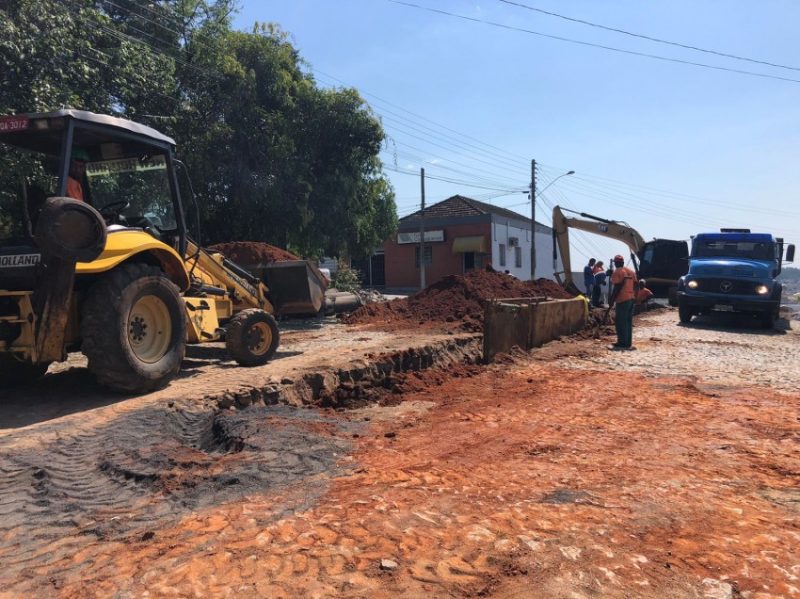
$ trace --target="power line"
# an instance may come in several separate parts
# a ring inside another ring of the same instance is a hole
[[[426,174],[426,179],[433,179],[450,183],[463,185],[469,187],[494,191],[500,191],[512,193],[518,190],[507,189],[503,189],[474,184],[467,181],[460,180],[442,177],[433,176]],[[404,170],[384,165],[384,168],[400,174],[415,176],[419,176],[419,172]]]
[[[401,119],[408,121],[430,131],[434,132],[435,137],[441,139],[446,139],[448,144],[453,143],[448,140],[455,140],[463,146],[459,149],[465,149],[464,146],[475,148],[479,153],[491,158],[496,163],[506,164],[505,159],[499,152],[513,158],[513,162],[522,165],[523,160],[512,153],[472,137],[440,124],[432,120],[407,110],[383,99],[368,92],[362,91],[362,93],[377,98],[380,102],[388,104],[396,107],[400,110],[432,124],[444,130],[449,131],[461,137],[475,141],[483,146],[497,150],[497,152],[485,150],[481,146],[466,142],[461,142],[453,135],[442,134],[437,132],[432,128],[418,123],[391,111],[387,111]],[[112,35],[123,41],[134,42],[147,46],[153,51],[186,67],[208,76],[211,75],[219,77],[219,73],[213,72],[209,70],[184,61],[177,57],[169,55],[159,48],[156,48],[147,42],[106,27],[100,25]],[[700,198],[686,194],[682,194],[675,192],[668,192],[660,190],[655,190],[656,193],[668,196],[674,196],[678,195],[687,198],[692,198],[692,201],[700,201],[706,203],[729,207],[741,210],[746,210],[751,211],[752,207],[735,206],[717,201]],[[431,178],[466,186],[478,188],[483,188],[505,192],[511,190],[500,189],[500,184],[496,187],[488,187],[474,183],[476,182],[440,177],[435,177],[431,176]],[[638,185],[619,182],[613,180],[600,177],[588,176],[599,181],[610,181],[626,187],[644,189],[654,189]],[[503,176],[485,169],[479,169],[471,165],[466,165],[450,159],[444,159],[451,163],[461,165],[474,170],[481,170],[492,175],[500,178],[504,178]],[[607,189],[613,189],[613,187],[607,183],[595,183],[584,177],[577,177],[591,185],[596,185],[604,187]],[[153,24],[157,24],[155,21],[137,13],[133,13],[138,17]],[[344,84],[341,80],[316,70],[314,70],[324,76]],[[513,163],[509,162],[509,166],[504,166],[500,168],[516,173],[516,169],[509,167]],[[458,169],[454,169],[443,165],[435,165],[439,168],[459,172]],[[150,34],[134,28],[132,29],[150,37],[154,37]],[[475,179],[479,179],[485,182],[489,182],[486,177],[476,176]],[[484,164],[497,168],[497,165],[483,160]],[[446,150],[452,150],[453,148],[435,144],[437,146]],[[414,136],[428,143],[432,143],[427,139]],[[398,143],[417,149],[402,142]],[[784,214],[793,216],[792,212]],[[416,175],[416,173],[401,173],[404,174],[412,174]],[[674,213],[669,216],[674,218]],[[527,160],[523,162],[527,166]],[[204,45],[201,42],[197,45]],[[770,211],[770,213],[775,213],[775,211]],[[416,130],[415,126],[411,128]],[[467,154],[461,154],[467,157]],[[383,108],[380,110],[387,110]]]
[[[654,42],[714,55],[762,65],[796,71],[800,71],[800,68],[780,64],[762,60],[745,57],[724,52],[676,42],[641,34],[634,33],[629,31],[600,24],[548,11],[519,2],[511,0],[498,0],[503,3],[569,21],[621,34]]]
[[[519,173],[522,168],[524,163],[520,161],[517,167],[510,166],[509,161],[498,161],[494,159],[490,162],[483,160],[472,159],[484,164],[510,172]],[[449,141],[447,136],[442,136],[435,133],[431,135],[424,130],[405,123],[401,123],[404,127],[408,127],[412,130],[429,136],[446,143],[454,144],[458,149],[469,153],[471,151],[466,149],[457,141]],[[379,112],[379,116],[391,122],[398,122],[394,119],[386,116]],[[408,134],[402,129],[397,129],[401,132]],[[390,125],[390,127],[398,127],[398,125]],[[414,136],[417,139],[428,139],[426,138],[421,138]]]
[[[486,183],[503,186],[508,185],[508,181],[498,182],[508,178],[498,173],[478,168],[450,159],[434,155],[433,160],[426,160],[418,155],[403,151],[396,151],[382,150],[382,152],[390,154],[393,159],[395,154],[399,157],[411,160],[420,164],[426,164],[438,168],[473,177],[476,180],[481,180]],[[435,160],[444,161],[461,166],[469,170],[465,171],[442,164]],[[398,145],[422,152],[426,150],[398,141],[396,141]],[[474,171],[486,172],[497,179],[491,179],[485,176],[474,174]],[[526,187],[524,183],[518,187]]]
[[[714,65],[630,50],[559,36],[544,33],[528,29],[454,13],[438,9],[423,6],[401,0],[386,0],[389,2],[425,11],[473,22],[480,23],[504,29],[516,31],[559,41],[625,54],[648,58],[656,60],[740,74],[756,77],[779,80],[795,83],[800,83],[800,79],[794,79],[781,76]]]
[[[450,128],[415,112],[406,109],[365,90],[359,89],[360,93],[374,98],[380,102],[396,108],[415,117],[432,124],[442,129],[456,134],[466,139],[476,141],[484,146],[503,153],[516,160],[527,160],[523,157],[521,157],[496,146],[494,146],[476,138]],[[325,73],[316,68],[312,68],[313,72],[345,85],[349,84],[331,75]]]

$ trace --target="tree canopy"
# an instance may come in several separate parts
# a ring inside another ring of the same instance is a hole
[[[147,124],[176,138],[178,157],[187,165],[198,203],[205,243],[235,240],[263,240],[305,255],[365,255],[397,228],[394,193],[377,157],[385,136],[380,122],[354,88],[327,89],[319,87],[286,33],[274,24],[255,24],[250,33],[232,29],[233,0],[7,0],[0,8],[0,66],[4,74],[0,95],[0,114],[54,110],[66,106],[121,116]]]

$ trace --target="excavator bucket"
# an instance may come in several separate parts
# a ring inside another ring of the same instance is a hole
[[[270,290],[270,300],[278,315],[310,315],[317,314],[324,305],[327,282],[325,278],[316,266],[309,261],[301,260],[294,260],[273,263],[262,267],[263,278]]]

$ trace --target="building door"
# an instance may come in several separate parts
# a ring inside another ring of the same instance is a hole
[[[468,272],[474,269],[476,265],[476,259],[475,252],[463,252],[463,257],[464,273]]]
[[[371,260],[372,270],[372,285],[376,287],[381,287],[385,286],[385,255],[382,253],[373,255]]]

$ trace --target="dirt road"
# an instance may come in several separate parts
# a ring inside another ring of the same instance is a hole
[[[607,353],[602,339],[554,343],[528,357],[488,367],[463,366],[406,377],[379,405],[337,411],[276,406],[229,410],[188,398],[166,404],[146,403],[99,418],[104,407],[1,433],[0,445],[0,597],[88,597],[236,596],[241,597],[782,597],[800,594],[800,418],[800,396],[786,381],[787,369],[796,368],[797,330],[785,323],[783,333],[763,334],[747,328],[678,327],[674,311],[644,317],[635,331],[637,353]],[[152,431],[145,441],[126,432],[144,427]],[[57,425],[57,430],[40,443],[36,433]],[[89,452],[94,460],[73,460]]]

